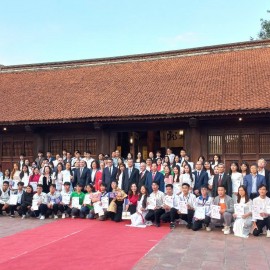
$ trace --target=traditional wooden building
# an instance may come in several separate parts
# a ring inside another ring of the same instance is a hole
[[[1,95],[0,118],[0,159],[3,169],[10,166],[12,162],[17,161],[19,155],[22,151],[32,160],[39,150],[51,150],[55,155],[64,148],[69,151],[90,149],[95,156],[100,152],[110,153],[113,149],[120,148],[124,157],[130,150],[135,155],[139,150],[145,155],[150,151],[172,147],[176,153],[184,147],[195,161],[200,154],[210,159],[215,154],[220,154],[227,165],[232,160],[254,161],[260,157],[270,158],[270,40],[221,45],[176,51],[98,59],[12,66],[0,66],[0,91]]]

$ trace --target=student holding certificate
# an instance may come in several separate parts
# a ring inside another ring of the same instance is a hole
[[[253,200],[253,208],[257,207],[256,208],[256,214],[255,212],[254,214],[255,209],[253,210],[252,217],[254,230],[253,231],[253,236],[258,236],[263,233],[262,232],[264,227],[266,227],[267,231],[267,233],[266,237],[270,237],[270,198],[266,196],[267,192],[267,188],[266,185],[262,184],[258,187],[259,196]],[[255,217],[255,214],[257,216],[259,217]]]
[[[94,190],[95,192],[93,185],[91,184],[87,184],[86,187],[87,194],[86,192],[84,199],[83,204],[80,210],[80,218],[84,218],[86,217],[90,219],[94,219],[95,214],[94,212],[94,208],[92,204],[92,197]]]
[[[84,199],[85,195],[82,191],[82,190],[84,187],[84,185],[80,183],[79,182],[76,186],[76,191],[73,191],[71,195],[71,199],[72,203],[71,207],[71,213],[72,219],[79,216],[80,215],[80,211],[81,207],[83,204]]]
[[[107,187],[106,183],[101,183],[99,187],[100,189],[100,204],[103,210],[102,212],[98,213],[99,217],[100,222],[101,221],[104,221],[106,219],[106,215],[105,217],[109,204],[109,199],[107,191],[106,192]]]
[[[33,197],[31,211],[31,216],[36,217],[44,221],[47,210],[47,194],[43,192],[43,188],[42,184],[38,184],[37,187],[37,191]]]
[[[156,227],[160,227],[160,216],[166,211],[162,208],[165,195],[162,191],[159,190],[159,183],[155,181],[153,181],[151,188],[153,191],[148,198],[147,207],[148,211],[149,210],[145,217],[146,222],[147,221],[146,225],[151,226],[155,220],[155,223]]]
[[[226,190],[224,186],[219,186],[218,189],[218,196],[214,198],[213,204],[215,208],[218,206],[220,210],[219,209],[219,213],[217,213],[219,216],[214,215],[214,209],[211,209],[211,222],[214,226],[216,224],[220,225],[224,225],[223,233],[226,235],[230,234],[230,228],[232,220],[232,215],[234,211],[234,205],[233,200],[230,196],[226,195]]]
[[[25,219],[28,214],[30,211],[32,205],[33,195],[34,195],[32,186],[30,185],[29,184],[26,188],[26,190],[23,194],[21,200],[21,207],[22,219]]]
[[[190,185],[187,183],[183,183],[182,186],[182,192],[179,196],[178,209],[177,213],[179,214],[179,218],[187,222],[188,223],[186,227],[189,229],[193,228],[192,227],[192,221],[194,214],[195,204],[196,196],[192,193],[190,193]]]
[[[20,212],[21,206],[21,201],[22,195],[23,195],[25,191],[23,190],[24,184],[24,182],[18,182],[18,190],[14,192],[14,193],[10,195],[9,206],[10,204],[11,217],[15,217],[15,211],[16,211],[20,214],[21,214],[21,210]]]
[[[61,200],[61,194],[57,191],[56,190],[56,184],[51,184],[50,188],[50,192],[47,195],[47,216],[54,214],[54,219],[58,219],[57,212],[58,214],[59,207]]]
[[[10,211],[10,207],[8,203],[8,202],[10,198],[9,182],[4,180],[2,188],[0,190],[0,215],[4,215],[2,213],[2,211],[6,211],[6,213],[9,213]]]
[[[238,189],[236,205],[235,203],[234,208],[234,212],[233,216],[235,219],[234,225],[233,227],[234,235],[240,237],[247,238],[249,235],[252,224],[252,201],[249,199],[246,187],[244,185],[240,185]]]
[[[69,180],[68,182],[64,182],[64,187],[61,192],[61,199],[62,199],[59,205],[59,209],[62,214],[62,219],[63,219],[70,215],[71,211],[70,204],[71,206],[71,184]]]
[[[213,199],[212,197],[208,196],[208,190],[207,186],[202,186],[200,191],[201,195],[200,196],[196,198],[195,205],[194,221],[192,226],[192,230],[195,231],[201,229],[204,223],[206,227],[206,231],[211,231],[211,229],[209,225],[211,220],[210,216],[211,212],[211,207]]]

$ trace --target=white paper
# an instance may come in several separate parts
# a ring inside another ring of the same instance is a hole
[[[62,172],[63,178],[63,183],[67,182],[71,182],[70,176],[71,176],[69,171],[64,171]]]
[[[18,188],[18,180],[13,180],[12,183],[12,189],[17,190]]]
[[[235,213],[237,217],[242,217],[244,215],[244,211],[245,205],[243,204],[234,204],[234,213]]]
[[[18,195],[16,195],[12,194],[11,196],[10,194],[9,204],[12,205],[17,205],[18,199]]]
[[[79,203],[79,197],[72,197],[72,208],[74,208],[81,209],[81,205]]]
[[[180,184],[176,183],[173,185],[173,190],[174,194],[178,194],[181,193],[181,188]]]
[[[106,195],[106,197],[101,197],[102,208],[107,209],[109,205],[109,199]]]
[[[265,219],[259,214],[262,213],[263,213],[263,209],[260,209],[262,208],[258,205],[252,205],[252,219],[255,220],[261,220]]]
[[[37,190],[37,182],[30,182],[29,184],[33,187],[33,191],[36,192]]]
[[[220,206],[216,205],[211,205],[211,217],[214,219],[221,219],[220,208]]]
[[[70,200],[71,194],[62,194],[62,200],[63,204],[68,205],[70,204]]]
[[[54,184],[56,184],[56,189],[57,191],[61,191],[62,189],[62,182],[58,182],[58,181]]]
[[[24,182],[24,187],[26,187],[27,186],[29,182],[29,178],[27,177],[23,177],[22,180],[23,184]]]
[[[91,203],[91,199],[89,194],[85,194],[84,200],[83,204],[90,205]]]
[[[102,212],[103,210],[102,205],[101,207],[100,202],[96,202],[92,205],[94,206],[94,211],[96,214]]]
[[[131,218],[131,216],[130,212],[126,211],[123,211],[122,214],[122,219],[125,220],[130,220]]]
[[[205,214],[206,210],[205,206],[198,206],[195,211],[194,216],[196,218],[200,220],[204,220],[205,218]]]
[[[39,208],[38,202],[40,201],[37,200],[33,200],[32,203],[32,209],[33,211],[37,211]]]
[[[164,205],[165,205],[171,208],[173,207],[173,196],[166,195],[164,201]]]
[[[147,208],[150,210],[154,210],[156,207],[156,198],[152,197],[149,197],[148,200],[148,204]]]
[[[182,214],[187,214],[188,212],[188,210],[187,205],[185,201],[180,201],[180,199],[178,203],[179,205],[179,212]]]

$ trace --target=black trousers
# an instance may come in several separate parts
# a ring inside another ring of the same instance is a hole
[[[53,215],[51,214],[57,215],[58,209],[59,209],[59,205],[57,204],[53,204],[53,207],[51,208],[47,208],[46,216],[48,216]]]
[[[0,204],[0,213],[2,216],[2,212],[3,210],[2,209],[4,205],[5,204]],[[5,212],[8,213],[10,212],[10,206],[9,206],[3,211],[7,211]]]
[[[203,220],[196,220],[193,222],[192,229],[194,231],[196,231],[202,228],[202,225],[205,224],[207,228],[209,226],[211,219],[209,216],[205,216],[205,219]]]
[[[185,221],[190,225],[192,225],[192,222],[194,214],[194,210],[192,210],[188,209],[188,214],[181,214],[179,215],[180,219],[184,220]]]
[[[30,208],[27,207],[30,205],[22,204],[21,207],[21,211],[22,215],[26,215],[26,213],[28,213],[30,209]]]
[[[36,217],[40,216],[38,215],[46,216],[47,209],[47,205],[45,204],[40,204],[38,210],[33,211],[31,212],[31,216]]]
[[[160,224],[160,221],[161,217],[165,212],[165,210],[161,208],[154,210],[149,210],[145,217],[145,220],[155,222],[156,224]]]
[[[105,213],[105,217],[106,219],[108,218],[112,218],[110,219],[116,222],[118,222],[122,221],[123,204],[123,201],[115,201],[115,202],[117,206],[117,208],[116,213],[108,211]]]
[[[59,204],[59,207],[58,208],[61,213],[65,213],[70,215],[71,214],[71,210],[69,206],[67,205]]]
[[[254,236],[258,236],[262,233],[263,229],[263,228],[265,225],[268,231],[270,228],[270,217],[267,217],[262,220],[257,220],[256,224],[258,228],[259,229],[255,229],[253,230],[253,234]]]
[[[17,205],[10,205],[10,209],[11,215],[14,215],[15,213],[16,210],[20,215],[21,213],[21,211],[18,211],[22,208],[21,207],[20,208],[21,204],[17,203]]]
[[[131,215],[137,212],[136,211],[137,206],[135,205],[129,205],[128,211],[132,214]]]

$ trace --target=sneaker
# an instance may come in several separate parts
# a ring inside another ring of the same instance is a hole
[[[206,231],[209,232],[211,231],[211,227],[207,226],[209,227],[206,227]]]
[[[54,215],[54,219],[58,219],[58,216],[56,215]]]
[[[75,219],[75,216],[72,216],[72,219]]]
[[[173,229],[175,228],[175,223],[173,222],[170,223],[170,228]]]
[[[40,215],[35,218],[39,219],[41,218],[41,215]]]
[[[269,238],[270,236],[270,230],[267,230],[267,232],[266,237]]]
[[[160,223],[158,223],[154,226],[159,227],[160,227]]]
[[[152,226],[154,224],[150,221],[146,221],[145,225],[148,226]]]
[[[15,218],[15,215],[10,215],[10,218]]]
[[[40,220],[45,220],[45,216],[42,215],[40,218]]]
[[[22,215],[22,218],[20,219],[25,219],[26,217],[26,215]]]
[[[229,226],[225,226],[224,229],[224,235],[226,235],[230,234],[230,227]]]
[[[65,219],[66,217],[65,213],[62,214],[62,219]]]

